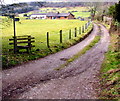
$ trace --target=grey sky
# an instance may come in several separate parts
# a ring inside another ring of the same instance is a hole
[[[3,1],[7,4],[17,3],[22,2],[27,2],[36,1],[40,1],[53,2],[118,2],[120,0],[0,0]]]

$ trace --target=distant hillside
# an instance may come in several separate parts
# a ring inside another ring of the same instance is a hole
[[[30,2],[26,3],[20,3],[8,5],[1,5],[0,11],[2,12],[0,12],[3,16],[4,15],[8,13],[19,13],[17,14],[24,13],[28,13],[26,12],[37,10],[42,7],[69,7],[84,6],[95,6],[93,5],[97,2],[88,3],[90,2]],[[112,5],[115,3],[113,2],[107,2],[103,3],[103,5]]]

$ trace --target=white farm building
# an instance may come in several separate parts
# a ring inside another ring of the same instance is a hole
[[[37,14],[32,14],[30,15],[30,19],[46,19],[46,13],[41,13]]]

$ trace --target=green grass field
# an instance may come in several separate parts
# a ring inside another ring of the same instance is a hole
[[[62,30],[63,30],[63,41],[68,40],[69,36],[68,38],[69,29],[72,29],[72,32],[74,32],[74,28],[77,27],[79,27],[85,24],[86,22],[87,21],[71,20],[24,20],[20,21],[22,23],[16,22],[16,32],[17,36],[26,35],[30,35],[34,37],[36,42],[34,43],[36,47],[34,48],[37,49],[41,49],[46,48],[46,33],[49,32],[50,34],[50,43],[54,44],[59,43],[59,31]],[[2,33],[2,38],[3,48],[3,52],[8,52],[8,48],[12,48],[9,44],[9,39],[12,38],[13,34],[13,26],[11,23],[10,25],[3,28]]]
[[[79,12],[84,11],[88,11],[90,9],[87,7],[64,7],[60,8],[54,7],[42,7],[44,8],[40,8],[39,10],[45,12],[53,12],[51,11],[59,12],[57,11],[61,12],[65,12],[78,11]]]
[[[2,51],[3,67],[9,67],[13,66],[17,64],[21,64],[22,63],[30,60],[34,60],[38,58],[43,57],[49,54],[54,53],[61,50],[65,48],[67,48],[76,43],[86,32],[90,30],[92,26],[88,26],[90,27],[85,31],[85,33],[80,34],[79,37],[74,38],[75,34],[75,27],[77,27],[77,35],[79,31],[79,29],[78,28],[84,25],[88,21],[72,20],[36,20],[38,19],[32,20],[26,20],[22,18],[23,19],[19,22],[16,22],[16,34],[17,36],[26,35],[30,35],[33,37],[35,37],[35,42],[32,44],[36,46],[33,48],[32,49],[32,54],[30,55],[25,53],[23,54],[13,54],[13,51],[9,52],[9,49],[13,49],[13,45],[9,45],[9,38],[10,40],[13,36],[13,29],[12,20],[10,20],[4,19],[3,22],[2,30],[2,34],[0,34],[0,38],[2,38]],[[50,43],[50,47],[52,51],[51,51],[47,48],[46,39],[46,35],[48,31],[49,33],[50,39],[49,37]],[[60,44],[60,36],[59,31],[62,30],[63,32],[63,44]],[[73,39],[69,40],[69,32],[70,28],[72,31],[72,38]],[[38,50],[40,51],[35,51]]]
[[[89,17],[90,17],[90,12],[74,12],[71,14],[75,15],[75,18],[80,17],[84,17],[82,18]]]

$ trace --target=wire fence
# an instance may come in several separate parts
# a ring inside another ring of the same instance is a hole
[[[46,45],[49,49],[50,47],[51,46],[52,46],[56,44],[60,44],[65,42],[66,41],[74,38],[81,34],[85,33],[88,29],[89,26],[91,22],[89,20],[88,22],[83,25],[84,26],[77,27],[67,30],[61,30],[57,33],[52,33],[52,34],[48,32],[47,31],[46,38]]]
[[[44,34],[38,35],[41,37],[35,37],[35,48],[33,49],[38,50],[44,50],[44,49],[53,47],[57,45],[57,44],[61,44],[67,41],[68,40],[70,40],[76,38],[77,36],[87,32],[89,29],[90,28],[88,28],[91,23],[91,21],[88,21],[88,22],[81,26],[77,27],[67,30],[62,30],[62,29],[57,32],[52,31],[54,32],[48,32]]]

